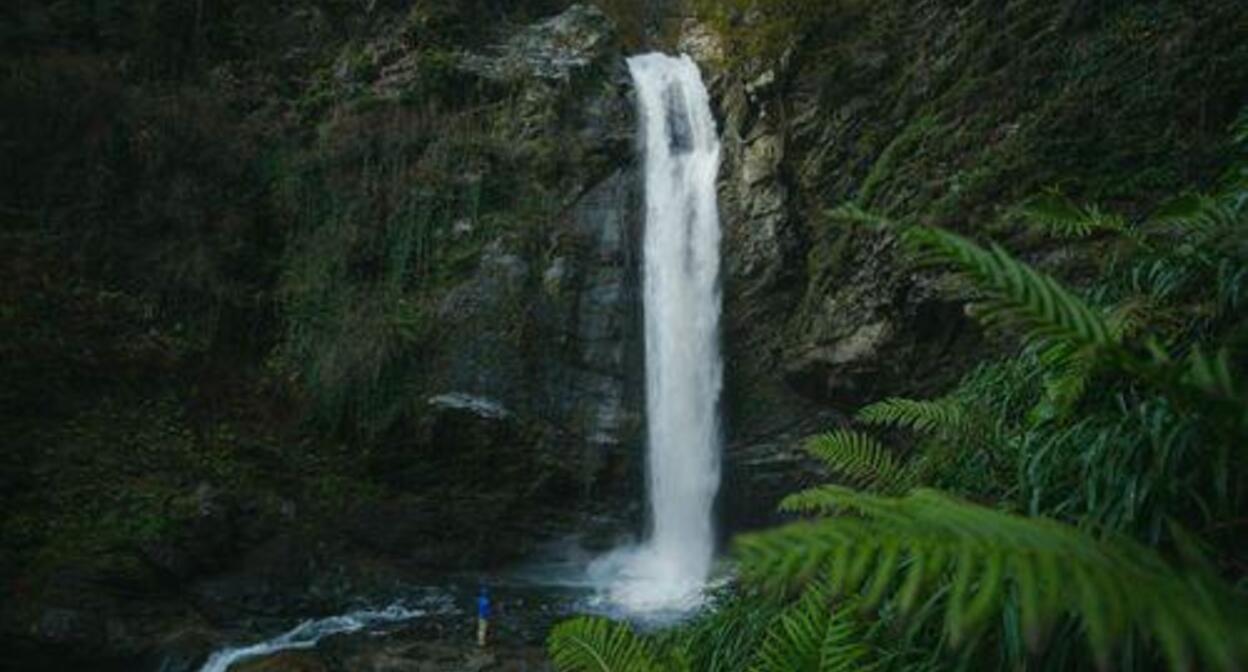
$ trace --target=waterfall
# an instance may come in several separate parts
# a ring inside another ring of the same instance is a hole
[[[627,611],[647,613],[686,610],[698,604],[711,569],[715,545],[712,509],[719,482],[720,429],[717,412],[722,383],[722,365],[718,346],[720,309],[719,274],[720,233],[716,192],[720,146],[707,92],[696,64],[689,58],[652,54],[630,58],[628,64],[636,87],[645,170],[644,299],[647,411],[647,478],[650,520],[649,536],[641,547],[618,551],[600,561],[598,571],[607,575],[609,601]]]

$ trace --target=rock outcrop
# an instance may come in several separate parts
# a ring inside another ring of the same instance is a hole
[[[727,404],[730,427],[724,496],[729,528],[752,527],[775,521],[774,508],[780,497],[810,481],[818,471],[799,448],[803,438],[836,425],[842,414],[889,395],[923,393],[948,385],[972,358],[968,356],[979,340],[960,304],[932,289],[933,280],[910,273],[895,258],[895,242],[887,236],[842,229],[824,221],[818,209],[828,201],[814,191],[822,176],[809,174],[809,160],[833,140],[811,137],[812,127],[823,128],[817,101],[788,95],[798,74],[791,49],[774,62],[756,61],[731,68],[718,35],[692,19],[683,25],[678,47],[695,57],[708,77],[718,109],[725,151],[720,188],[725,234],[725,346],[728,365]]]

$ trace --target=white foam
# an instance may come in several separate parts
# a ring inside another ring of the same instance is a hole
[[[649,536],[641,546],[619,549],[595,561],[589,572],[601,583],[607,599],[622,610],[640,614],[689,610],[702,604],[704,588],[710,574],[715,545],[712,511],[720,476],[718,407],[722,384],[722,365],[719,348],[720,290],[720,232],[716,188],[721,151],[708,94],[696,64],[688,57],[649,54],[628,59],[636,87],[645,165],[644,305],[647,396],[647,478],[650,520]]]
[[[226,648],[212,654],[199,672],[225,672],[236,663],[249,659],[271,655],[281,651],[314,648],[321,639],[330,635],[356,632],[367,629],[414,619],[426,614],[423,610],[405,608],[399,605],[393,605],[381,610],[363,610],[326,618],[306,621],[287,632],[265,641],[247,646]]]

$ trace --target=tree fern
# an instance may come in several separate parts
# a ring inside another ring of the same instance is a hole
[[[912,486],[912,472],[900,463],[891,452],[871,437],[860,433],[848,430],[839,430],[812,437],[805,442],[807,452],[819,459],[833,472],[860,487],[883,492],[903,492]]]
[[[628,624],[595,617],[579,617],[556,625],[548,637],[547,647],[555,668],[561,672],[670,672],[670,665],[659,665],[659,658],[648,642],[636,635]]]
[[[746,579],[776,589],[825,576],[835,594],[858,594],[867,608],[890,596],[903,613],[912,613],[921,602],[934,599],[944,601],[944,626],[954,644],[965,641],[1002,611],[1008,595],[1018,606],[1020,623],[1029,647],[1038,650],[1052,624],[1067,614],[1077,616],[1099,662],[1108,664],[1116,644],[1138,631],[1159,644],[1173,669],[1188,669],[1197,657],[1210,669],[1231,670],[1244,661],[1248,630],[1228,612],[1215,588],[1168,568],[1154,552],[1126,541],[1099,541],[1073,528],[1042,518],[1024,518],[967,503],[930,490],[919,490],[904,498],[888,498],[826,485],[821,491],[825,502],[857,515],[794,524],[780,529],[740,538],[736,547]]]
[[[932,400],[917,400],[902,398],[890,398],[862,408],[857,415],[858,419],[868,424],[901,427],[927,434],[942,432],[955,433],[963,430],[967,427],[969,420],[967,409],[958,401],[947,398]]]
[[[870,648],[866,643],[866,628],[855,619],[851,605],[843,604],[836,608],[831,606],[825,588],[817,585],[810,588],[775,620],[768,629],[750,668],[750,672],[864,672],[875,669]]]
[[[1052,278],[1015,259],[995,243],[986,249],[963,237],[935,228],[918,226],[905,230],[906,240],[928,260],[939,263],[951,263],[967,274],[986,297],[976,315],[989,324],[1006,324],[1020,328],[1025,339],[1032,341],[1064,341],[1076,346],[1109,346],[1115,343],[1111,330],[1104,316]]]

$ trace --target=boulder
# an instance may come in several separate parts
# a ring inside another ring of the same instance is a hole
[[[329,668],[317,653],[301,651],[285,651],[266,657],[237,663],[232,667],[231,672],[329,672]]]

